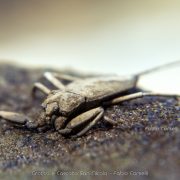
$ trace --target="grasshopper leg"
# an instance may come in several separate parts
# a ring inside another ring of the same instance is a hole
[[[102,107],[98,107],[85,112],[79,115],[74,118],[68,123],[64,129],[59,130],[59,134],[60,133],[64,135],[67,135],[71,133],[72,131],[81,127],[85,126],[86,127],[82,129],[76,134],[72,136],[74,137],[78,137],[83,135],[84,134],[96,124],[102,117],[104,113],[104,109]]]
[[[56,78],[54,74],[49,72],[45,72],[44,75],[45,78],[57,88],[61,90],[64,90],[65,89],[65,85],[59,80]]]
[[[173,97],[178,97],[177,95],[169,94],[158,93],[150,92],[139,92],[135,93],[123,96],[118,97],[104,103],[102,104],[106,106],[111,105],[113,105],[126,101],[138,98],[141,98],[147,96],[158,96]],[[118,122],[113,120],[106,116],[104,116],[104,121],[112,125],[117,125],[118,123]]]
[[[57,88],[61,90],[64,90],[65,88],[65,87],[52,73],[48,72],[46,72],[45,74],[44,72],[44,77],[50,82]],[[44,94],[48,95],[51,91],[50,89],[41,83],[38,82],[34,83],[32,91],[32,95],[33,97],[37,89],[44,93]]]
[[[169,94],[158,93],[150,92],[138,92],[136,93],[135,93],[123,96],[118,97],[113,99],[109,101],[104,102],[103,105],[107,106],[109,105],[113,105],[126,101],[139,98],[147,96],[159,96],[174,97],[178,97],[177,95]]]
[[[70,82],[81,79],[82,78],[76,77],[74,77],[70,75],[66,75],[57,73],[51,73],[53,76],[61,80],[65,80]]]
[[[32,96],[34,96],[37,89],[44,93],[44,94],[48,95],[51,91],[51,90],[41,83],[37,82],[35,83],[34,84],[32,90]]]
[[[83,135],[88,131],[96,124],[97,124],[97,123],[102,117],[104,113],[104,110],[102,110],[88,125],[81,131],[74,136],[74,137],[78,137]]]
[[[37,124],[31,119],[27,116],[19,113],[4,111],[0,111],[0,118],[1,118],[15,125],[23,127],[26,127],[30,129],[37,128],[38,124]]]
[[[117,125],[119,123],[117,121],[113,120],[106,116],[104,116],[104,121],[113,126],[113,125]]]

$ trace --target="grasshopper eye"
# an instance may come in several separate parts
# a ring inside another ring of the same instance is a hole
[[[57,104],[56,106],[53,107],[53,111],[56,112],[60,109],[59,108]]]
[[[44,103],[42,103],[41,107],[44,109],[46,109],[47,105]]]
[[[54,103],[47,104],[45,110],[46,108],[46,115],[50,116],[58,111],[59,108],[57,103],[56,102],[52,102]]]

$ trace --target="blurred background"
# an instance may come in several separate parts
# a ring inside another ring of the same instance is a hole
[[[176,0],[50,0],[30,0],[26,1],[22,0],[0,0],[0,58],[2,62],[16,62],[26,66],[33,66],[37,67],[42,66],[64,68],[71,68],[79,70],[83,72],[89,72],[121,74],[121,75],[137,73],[143,70],[180,59],[180,1]],[[176,70],[175,74],[171,71],[166,73],[165,77],[172,75],[169,80],[165,78],[164,82],[169,82],[176,78],[175,82],[175,86],[171,86],[171,89],[178,88],[176,77],[180,71]],[[164,77],[165,76],[161,74],[154,77]],[[152,87],[156,87],[160,83],[155,83]],[[167,87],[160,86],[161,89],[167,89]]]

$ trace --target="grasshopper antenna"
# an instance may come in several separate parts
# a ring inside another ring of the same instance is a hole
[[[163,69],[168,69],[174,66],[180,65],[180,60],[179,60],[172,62],[162,65],[149,69],[136,74],[134,75],[138,78],[141,76],[152,73],[158,71],[165,70]]]

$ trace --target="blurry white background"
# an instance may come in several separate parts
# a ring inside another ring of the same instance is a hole
[[[36,67],[41,66],[56,67],[60,68],[69,67],[86,72],[111,73],[122,74],[120,75],[136,73],[149,68],[179,59],[180,59],[180,1],[176,0],[50,0],[31,0],[27,1],[21,0],[0,0],[0,57],[1,61],[8,61],[17,62],[26,66],[32,65]],[[179,77],[180,69],[172,71],[159,74],[155,76],[156,81],[152,80],[146,84],[152,88],[154,87],[160,91],[168,90],[170,87],[173,91],[180,92],[177,75]],[[163,81],[168,85],[171,80],[174,85],[162,86]],[[159,86],[158,78],[164,78]]]

